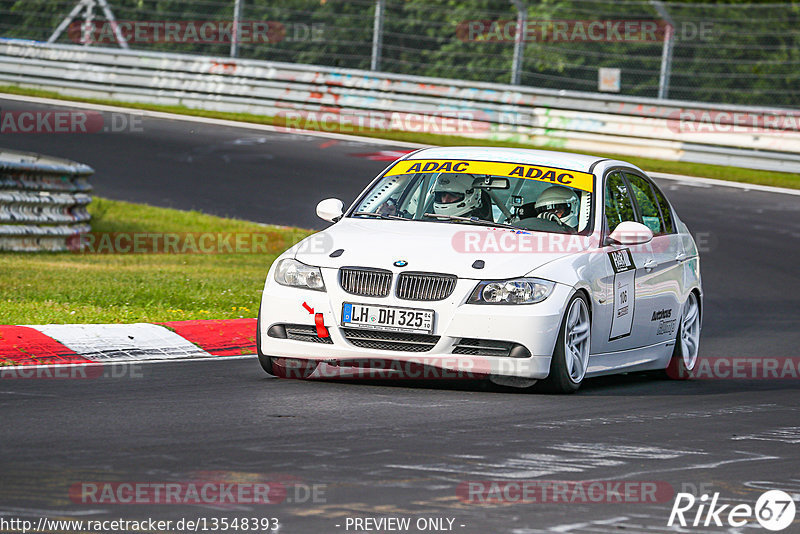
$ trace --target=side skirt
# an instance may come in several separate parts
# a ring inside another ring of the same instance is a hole
[[[585,376],[592,377],[618,373],[644,371],[665,369],[669,363],[676,340],[672,339],[654,345],[621,351],[589,355],[589,368]]]

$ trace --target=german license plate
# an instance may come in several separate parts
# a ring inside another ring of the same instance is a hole
[[[344,303],[342,314],[342,327],[354,327],[414,333],[424,333],[429,334],[433,333],[434,311],[430,310],[358,304],[352,303]]]

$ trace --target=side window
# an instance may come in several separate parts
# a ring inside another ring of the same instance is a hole
[[[651,186],[661,211],[665,232],[666,233],[674,233],[674,225],[670,207],[664,196],[659,189],[654,186]]]
[[[608,227],[608,231],[612,232],[618,224],[624,221],[634,221],[636,220],[629,194],[621,173],[617,172],[613,172],[607,176],[606,181],[605,210],[605,216]]]
[[[632,192],[639,210],[643,224],[649,228],[655,236],[665,233],[657,200],[650,184],[647,180],[640,176],[626,172],[625,174],[630,184]]]

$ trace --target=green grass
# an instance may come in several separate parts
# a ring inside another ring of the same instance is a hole
[[[169,253],[146,254],[30,253],[0,253],[0,324],[93,323],[120,323],[202,319],[224,319],[256,316],[267,269],[280,252],[311,232],[306,230],[271,226],[201,214],[95,198],[88,208],[94,217],[93,232],[139,232],[143,233],[226,232],[267,234],[266,253],[179,254]]]
[[[618,155],[593,153],[593,155],[624,160],[634,164],[647,171],[670,173],[765,185],[800,189],[800,174],[744,169],[735,167],[671,161]],[[203,117],[281,126],[285,125],[285,118],[236,113],[221,112],[193,109],[182,106],[175,106],[120,102],[112,100],[81,98],[63,95],[57,92],[11,86],[0,86],[0,93],[7,93],[93,103]],[[378,130],[359,130],[358,135],[400,141],[442,146],[468,145],[475,146],[491,146],[533,148],[530,144],[501,141],[494,141],[425,133]],[[335,125],[331,123],[320,123],[314,130],[336,131]],[[536,147],[558,150],[558,147]]]

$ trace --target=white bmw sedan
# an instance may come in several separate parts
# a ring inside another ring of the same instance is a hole
[[[625,372],[662,371],[673,378],[685,378],[697,364],[703,296],[696,243],[661,190],[636,166],[617,160],[548,151],[475,147],[422,148],[387,167],[345,211],[342,201],[328,198],[317,205],[317,215],[334,224],[285,251],[269,269],[259,312],[257,342],[259,360],[267,373],[286,377],[364,376],[407,377],[487,377],[501,384],[528,386],[540,381],[550,391],[574,392],[586,377]]]

